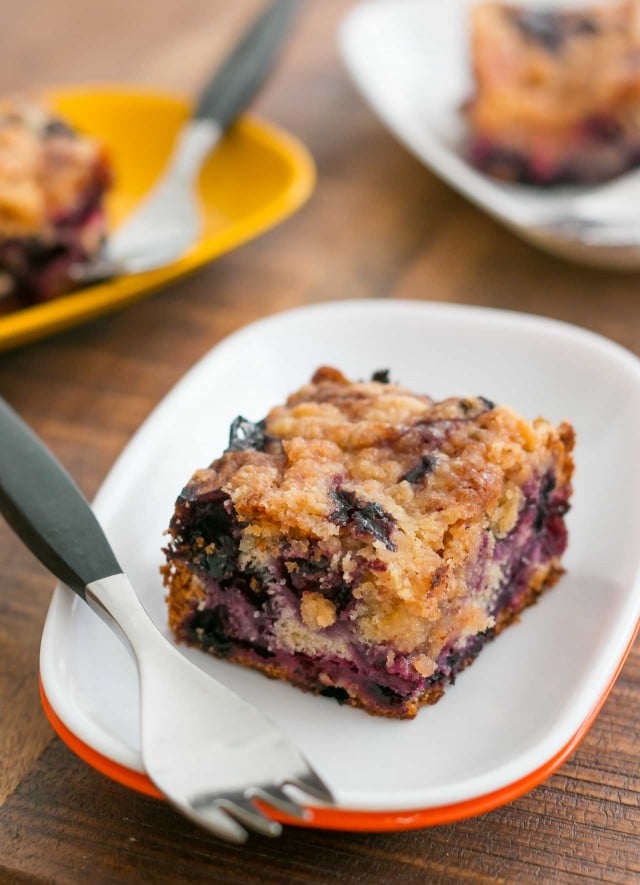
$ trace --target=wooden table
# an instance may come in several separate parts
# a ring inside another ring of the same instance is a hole
[[[357,297],[430,299],[496,306],[553,316],[595,329],[640,354],[640,277],[578,268],[545,255],[517,240],[435,179],[388,134],[356,94],[339,61],[335,43],[336,24],[352,4],[346,0],[314,0],[308,7],[279,71],[257,104],[260,111],[304,138],[317,160],[320,183],[309,205],[281,227],[178,284],[118,314],[0,358],[0,390],[54,450],[90,497],[138,425],[187,369],[224,336],[257,317],[308,302]],[[0,601],[0,882],[78,882],[379,883],[640,881],[640,648],[637,644],[597,721],[577,752],[547,783],[512,804],[479,818],[423,831],[376,835],[289,829],[279,841],[253,838],[248,848],[226,847],[192,826],[163,804],[130,792],[84,765],[53,735],[37,697],[38,645],[53,580],[0,524],[3,585]],[[28,1],[3,5],[3,89],[21,89],[48,83],[126,80],[193,90],[258,5],[254,0],[91,0],[66,0],[47,4]]]

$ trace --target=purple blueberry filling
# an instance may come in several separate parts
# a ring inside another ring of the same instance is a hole
[[[101,210],[94,207],[85,219],[76,223],[64,223],[56,227],[56,237],[54,242],[47,243],[34,238],[12,239],[0,243],[0,267],[12,276],[14,288],[14,293],[21,302],[28,304],[50,300],[73,287],[69,272],[73,266],[85,263],[88,257],[81,240],[81,232],[85,225],[95,221],[101,224]],[[90,218],[95,211],[95,219]]]
[[[434,673],[426,678],[414,668],[411,657],[385,645],[364,645],[353,633],[351,614],[356,602],[352,590],[362,576],[356,567],[349,584],[316,549],[303,559],[286,550],[261,573],[238,570],[240,527],[229,497],[218,491],[201,496],[191,487],[187,487],[178,503],[173,524],[177,542],[169,553],[172,560],[183,562],[196,573],[205,588],[206,600],[193,608],[180,627],[183,638],[222,657],[242,654],[245,663],[272,664],[298,685],[345,703],[351,694],[364,695],[377,710],[398,713],[427,691],[454,681],[457,674],[476,657],[483,645],[495,635],[495,629],[449,644],[438,656]],[[525,501],[514,529],[507,536],[496,540],[491,556],[488,532],[467,572],[470,593],[481,591],[489,566],[500,565],[502,576],[488,606],[498,625],[503,617],[516,613],[524,606],[534,573],[564,552],[567,540],[563,517],[568,508],[566,488],[558,490],[552,472],[524,489]],[[312,590],[323,595],[335,605],[337,621],[325,630],[327,637],[345,641],[349,655],[290,653],[279,644],[274,628],[283,614],[299,621],[301,593]],[[347,531],[375,537],[389,545],[394,522],[377,504],[362,505],[353,493],[338,489],[335,494],[336,510],[331,518]],[[212,549],[203,539],[216,542]]]
[[[616,118],[601,114],[586,118],[575,131],[573,145],[568,145],[565,157],[562,162],[550,163],[545,159],[542,163],[535,154],[510,148],[483,136],[477,136],[471,139],[468,149],[469,161],[479,170],[497,179],[526,185],[543,186],[570,185],[608,180],[640,164],[640,143],[636,135],[628,132]]]
[[[0,241],[0,268],[12,276],[14,293],[21,302],[29,304],[49,300],[72,288],[74,284],[70,277],[71,266],[84,264],[89,257],[83,238],[84,233],[91,228],[99,230],[104,229],[105,223],[102,201],[107,182],[106,170],[99,173],[96,181],[88,190],[78,207],[55,221],[51,241],[32,237],[11,238]]]

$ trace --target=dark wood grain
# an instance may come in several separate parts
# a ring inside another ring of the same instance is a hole
[[[494,223],[436,180],[389,136],[355,93],[339,61],[334,41],[338,20],[352,4],[346,0],[316,0],[308,6],[279,71],[258,102],[260,111],[299,134],[312,149],[319,167],[319,186],[309,205],[284,225],[144,303],[55,338],[0,357],[0,390],[47,441],[89,496],[93,494],[132,433],[186,369],[225,335],[257,317],[300,304],[349,297],[430,299],[489,305],[553,316],[593,328],[640,354],[640,276],[583,269],[541,254]],[[406,883],[640,881],[640,651],[636,645],[607,703],[579,750],[547,783],[508,806],[477,819],[423,831],[375,835],[289,830],[276,842],[253,838],[248,849],[224,846],[194,828],[165,805],[127,791],[85,766],[54,737],[39,707],[36,686],[39,637],[52,587],[51,580],[0,524],[3,587],[0,596],[0,882],[17,882]],[[130,80],[192,90],[259,4],[253,0],[112,0],[37,2],[3,3],[2,89],[11,90],[87,80]]]

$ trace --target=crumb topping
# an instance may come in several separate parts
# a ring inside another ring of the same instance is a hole
[[[546,133],[570,129],[584,119],[601,113],[608,116],[640,99],[640,6],[636,0],[570,10],[538,10],[515,4],[495,2],[481,3],[471,10],[472,51],[477,90],[470,112],[473,121],[483,132],[504,135],[506,129],[515,138],[517,133],[542,136]]]
[[[401,652],[421,651],[414,665],[425,677],[448,635],[471,636],[494,625],[485,604],[495,576],[487,574],[486,586],[470,597],[467,577],[481,551],[496,544],[516,525],[524,500],[523,488],[553,468],[558,483],[570,482],[573,432],[567,423],[555,428],[541,417],[532,422],[481,397],[435,401],[387,381],[350,382],[336,369],[324,367],[283,405],[272,409],[256,433],[243,425],[242,439],[256,439],[261,449],[236,445],[208,469],[198,471],[183,494],[187,499],[220,491],[231,500],[240,528],[238,565],[246,572],[259,571],[284,558],[286,574],[302,583],[300,609],[307,645],[314,631],[330,630],[340,615],[335,601],[311,586],[306,590],[299,562],[337,571],[356,603],[341,616],[350,618],[364,642],[393,645]]]
[[[320,593],[311,591],[305,591],[302,595],[300,607],[302,619],[307,626],[325,628],[334,624],[336,620],[336,610],[334,604]]]

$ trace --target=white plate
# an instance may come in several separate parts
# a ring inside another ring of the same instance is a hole
[[[626,217],[632,212],[635,216],[640,186],[640,174],[631,172],[614,183],[597,188],[568,187],[549,189],[499,183],[473,169],[464,158],[465,122],[460,110],[463,103],[474,92],[470,62],[468,24],[469,8],[475,0],[368,0],[349,12],[342,23],[339,39],[343,59],[357,86],[375,111],[391,130],[425,165],[468,198],[523,237],[550,251],[575,260],[621,268],[640,267],[640,250],[584,246],[561,237],[536,233],[530,228],[536,219],[558,213],[579,195],[583,198],[583,208],[597,217]],[[582,0],[520,0],[525,5],[586,5]]]
[[[225,448],[229,423],[239,413],[256,420],[309,377],[318,364],[336,364],[352,377],[367,377],[374,369],[391,367],[394,379],[436,396],[481,394],[512,405],[531,419],[541,413],[554,422],[570,419],[578,437],[574,506],[569,516],[570,544],[566,559],[568,572],[554,589],[484,651],[436,706],[423,709],[412,722],[373,717],[191,649],[186,656],[270,715],[295,740],[336,793],[340,808],[370,811],[425,809],[461,802],[502,789],[547,764],[576,735],[608,691],[640,617],[640,474],[635,468],[640,430],[640,361],[616,345],[589,332],[543,318],[479,308],[408,302],[357,301],[320,305],[280,314],[253,324],[224,341],[192,369],[146,421],[116,463],[95,501],[95,511],[150,616],[168,636],[159,567],[163,559],[160,550],[176,496],[196,468],[206,465]],[[113,633],[67,588],[56,589],[42,641],[41,674],[45,692],[57,716],[82,742],[115,762],[140,772],[137,682],[133,664]]]

